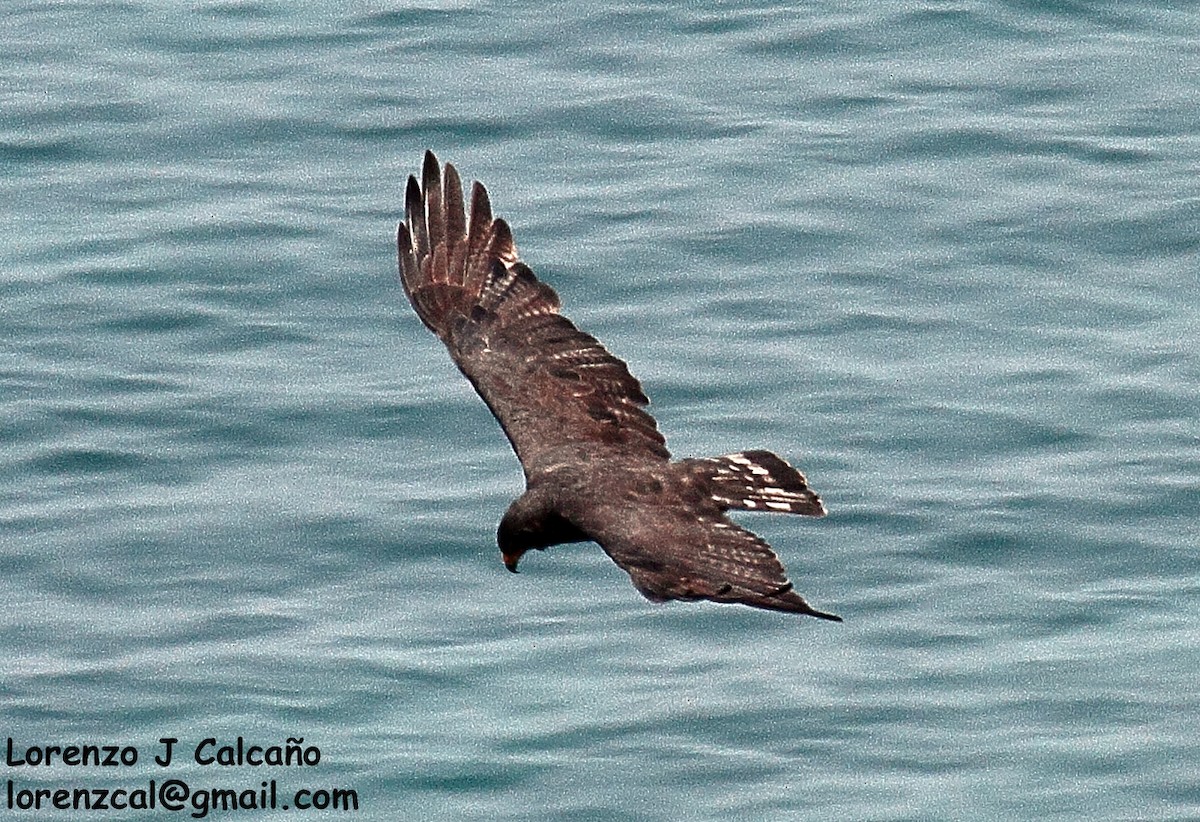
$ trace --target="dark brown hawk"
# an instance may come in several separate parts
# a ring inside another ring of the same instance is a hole
[[[433,153],[426,152],[421,180],[408,178],[404,221],[398,228],[399,269],[403,287],[418,316],[446,345],[452,358],[500,422],[524,469],[527,490],[507,508],[496,534],[505,566],[513,572],[525,551],[578,541],[596,541],[649,600],[713,600],[840,621],[840,617],[813,609],[793,589],[777,556],[764,541],[725,516],[732,509],[824,516],[826,510],[801,473],[771,452],[756,450],[715,457],[672,461],[653,417],[645,409],[649,401],[625,364],[560,314],[560,298],[519,259],[508,224],[493,217],[485,188],[475,181],[465,205],[460,178],[450,163],[442,171]]]

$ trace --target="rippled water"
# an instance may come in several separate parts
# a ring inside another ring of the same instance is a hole
[[[1200,14],[1172,3],[623,4],[355,4],[350,11],[267,3],[8,3],[2,9],[0,243],[0,718],[14,745],[135,745],[140,759],[129,768],[5,765],[17,798],[43,787],[131,788],[175,778],[200,787],[354,789],[361,819],[873,819],[1194,818],[1200,816],[1197,476],[1200,471],[1200,142],[1196,122]],[[486,184],[532,268],[559,290],[569,315],[632,365],[677,455],[770,447],[801,465],[832,510],[824,521],[742,516],[778,548],[802,594],[847,619],[841,626],[721,605],[649,605],[595,546],[568,546],[529,558],[516,578],[500,567],[493,530],[522,476],[494,421],[405,303],[393,271],[402,184],[428,146]],[[301,738],[322,754],[315,767],[203,766],[190,753],[205,737],[234,742],[270,746]],[[166,769],[153,764],[159,737],[179,737],[183,753]],[[161,820],[163,809],[91,815]]]

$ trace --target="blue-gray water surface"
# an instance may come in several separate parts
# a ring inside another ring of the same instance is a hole
[[[0,604],[0,710],[5,818],[193,818],[208,788],[231,788],[242,807],[211,818],[285,819],[303,802],[359,805],[321,819],[1200,819],[1200,563],[1197,553],[1200,458],[1200,15],[1192,5],[1161,2],[638,3],[365,2],[340,5],[255,2],[12,2],[0,8]],[[497,424],[408,306],[395,277],[394,236],[405,181],[427,147],[487,184],[526,261],[561,294],[567,314],[630,364],[677,456],[769,447],[802,467],[831,510],[825,520],[738,515],[778,549],[801,593],[844,625],[714,604],[648,604],[594,544],[531,554],[516,577],[500,566],[494,526],[523,479]],[[127,745],[138,758],[125,766],[34,764],[48,746]],[[203,764],[243,744],[320,751],[310,765]],[[54,810],[56,789],[67,805],[109,790],[134,810]],[[172,779],[191,791],[174,814],[158,791]],[[170,765],[154,762],[168,736],[181,740]],[[274,780],[277,809],[258,806]]]

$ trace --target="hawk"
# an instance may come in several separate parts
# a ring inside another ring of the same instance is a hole
[[[527,550],[583,541],[596,542],[651,601],[708,600],[840,621],[838,616],[813,609],[793,588],[778,557],[764,540],[727,518],[729,509],[823,516],[826,508],[801,473],[775,454],[761,450],[673,461],[654,418],[645,410],[649,400],[625,364],[561,314],[559,296],[520,260],[507,222],[493,216],[486,188],[475,181],[466,203],[458,171],[426,151],[420,180],[408,177],[404,220],[397,229],[400,280],[418,317],[447,347],[451,357],[499,421],[524,469],[526,491],[507,508],[496,534],[504,565],[513,573]]]

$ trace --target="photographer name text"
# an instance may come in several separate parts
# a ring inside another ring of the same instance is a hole
[[[205,738],[192,747],[180,745],[177,737],[160,737],[153,756],[154,763],[163,768],[169,767],[178,753],[190,754],[191,761],[200,766],[253,767],[315,767],[321,761],[321,752],[316,745],[304,746],[304,738],[287,738],[283,744],[252,744],[240,736],[234,741],[221,741],[214,737]],[[19,745],[9,736],[6,741],[6,764],[10,767],[34,767],[63,765],[69,767],[135,767],[142,758],[136,746],[87,743],[63,745]]]

